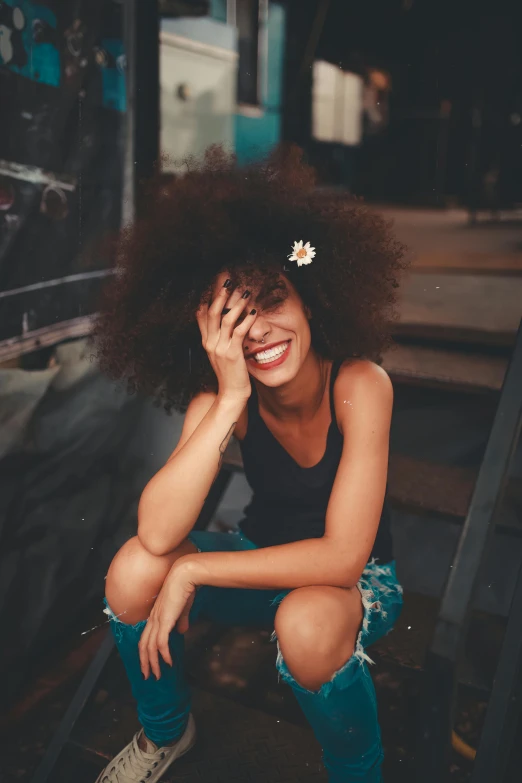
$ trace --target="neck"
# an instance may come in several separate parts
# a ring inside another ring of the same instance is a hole
[[[279,420],[301,422],[311,419],[319,410],[323,401],[328,375],[329,362],[310,350],[297,375],[287,383],[275,388],[266,387],[255,380],[257,393],[264,410]]]

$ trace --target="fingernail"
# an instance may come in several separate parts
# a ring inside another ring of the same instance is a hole
[[[250,296],[251,292],[248,290],[246,290],[242,296],[242,298],[246,299],[247,298]]]
[[[228,288],[229,287],[231,283],[231,279],[226,279],[223,285],[224,288]]]

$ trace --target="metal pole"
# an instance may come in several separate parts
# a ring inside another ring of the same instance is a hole
[[[509,620],[490,698],[471,779],[472,783],[489,783],[493,781],[503,781],[509,760],[509,754],[516,734],[517,724],[522,708],[522,566],[519,571],[518,579],[510,609]]]
[[[114,638],[111,631],[107,631],[105,638],[86,672],[82,681],[69,705],[65,714],[57,730],[53,736],[40,765],[30,783],[46,783],[54,769],[63,748],[68,741],[75,724],[96,684],[101,673],[115,645]]]
[[[522,325],[521,321],[510,363],[506,373],[494,420],[464,526],[444,593],[431,645],[426,658],[417,760],[417,782],[422,783],[443,783],[448,776],[451,731],[453,726],[457,677],[473,598],[483,560],[493,533],[496,514],[502,498],[512,457],[520,434],[522,414]]]
[[[159,158],[160,103],[159,98],[159,23],[158,0],[126,0],[124,7],[124,28],[125,48],[127,59],[127,113],[122,220],[123,225],[127,225],[133,221],[139,208],[139,183],[152,175]]]

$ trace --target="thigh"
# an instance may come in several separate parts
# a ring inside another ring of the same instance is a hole
[[[204,585],[199,588],[190,615],[190,622],[203,618],[229,625],[264,626],[273,628],[277,605],[284,595],[280,590],[267,590],[211,587]],[[241,533],[225,533],[206,531],[194,531],[189,535],[189,539],[201,552],[220,551],[244,551],[258,547]]]

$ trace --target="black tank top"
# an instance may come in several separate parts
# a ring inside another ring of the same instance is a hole
[[[251,502],[243,509],[244,516],[239,525],[242,532],[259,547],[266,547],[324,535],[326,510],[343,449],[343,437],[337,426],[333,394],[334,383],[342,361],[336,361],[332,366],[329,391],[331,423],[328,431],[326,449],[322,458],[316,465],[306,468],[299,466],[271,432],[259,414],[258,397],[255,385],[252,381],[252,393],[248,401],[248,419],[247,432],[240,444],[246,478],[253,491]],[[383,563],[393,560],[389,507],[385,498],[379,528],[371,555]]]

